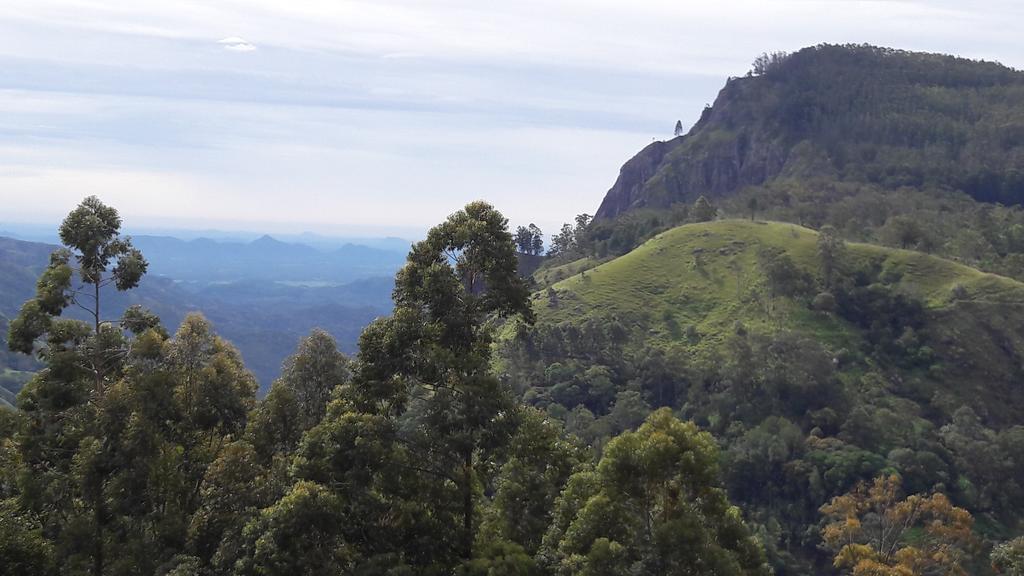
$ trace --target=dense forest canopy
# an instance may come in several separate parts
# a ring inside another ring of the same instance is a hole
[[[126,291],[137,285],[147,266],[143,255],[121,236],[118,212],[91,196],[66,219],[61,229],[67,247],[59,249],[8,332],[12,349],[36,353],[45,364],[19,394],[17,412],[1,411],[0,553],[5,574],[380,574],[605,573],[610,558],[622,569],[683,574],[697,564],[705,574],[766,574],[764,553],[720,488],[717,448],[710,436],[664,412],[652,416],[646,428],[620,438],[621,450],[609,449],[599,461],[553,420],[521,404],[490,368],[495,319],[516,317],[528,323],[534,320],[505,217],[483,202],[472,203],[432,230],[411,252],[396,280],[394,314],[373,323],[363,334],[358,357],[349,361],[328,334],[318,330],[303,340],[264,400],[255,400],[256,383],[233,347],[200,315],[190,315],[172,335],[150,311],[132,307],[117,321],[102,320],[100,286],[109,282]],[[631,463],[633,442],[653,442],[660,447],[649,464]],[[93,323],[60,317],[68,305],[93,310]],[[592,508],[612,505],[616,519],[592,517]],[[650,471],[622,476],[638,465]]]

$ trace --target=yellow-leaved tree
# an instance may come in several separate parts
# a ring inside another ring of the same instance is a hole
[[[901,480],[897,475],[878,477],[870,484],[861,483],[849,493],[836,497],[820,509],[827,522],[822,534],[825,546],[835,554],[833,566],[855,576],[943,576],[966,575],[962,562],[975,542],[972,532],[973,518],[966,510],[953,506],[945,495],[937,492],[928,496],[919,494],[900,499]]]

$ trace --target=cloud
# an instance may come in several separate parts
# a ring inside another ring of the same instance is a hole
[[[235,36],[220,39],[218,43],[222,45],[226,50],[240,52],[249,52],[257,50],[256,46],[242,38]]]
[[[1024,2],[1013,0],[731,0],[710,3],[693,0],[525,0],[484,4],[476,0],[225,0],[170,2],[163,0],[0,0],[0,213],[55,219],[82,194],[106,190],[126,216],[318,222],[319,231],[344,223],[430,225],[467,200],[484,197],[497,203],[514,222],[536,221],[546,230],[596,207],[622,162],[653,138],[668,137],[677,119],[689,126],[730,75],[743,75],[756,54],[828,42],[863,42],[997,60],[1024,69],[1019,43]],[[259,62],[236,53],[258,51]],[[182,190],[202,192],[202,198],[183,196]]]

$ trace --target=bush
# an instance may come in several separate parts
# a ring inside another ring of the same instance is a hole
[[[821,292],[815,296],[812,302],[812,308],[815,310],[825,312],[832,312],[836,310],[836,300],[834,295],[828,292]]]

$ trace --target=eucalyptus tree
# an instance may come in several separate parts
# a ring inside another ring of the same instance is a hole
[[[80,341],[81,360],[94,381],[94,393],[98,399],[103,395],[108,374],[124,357],[124,351],[116,346],[119,339],[113,332],[112,322],[103,320],[102,289],[112,285],[120,292],[135,288],[145,273],[148,265],[141,252],[132,245],[130,237],[121,237],[120,230],[122,221],[116,209],[105,205],[96,196],[89,196],[65,218],[59,229],[59,235],[63,246],[51,254],[49,264],[38,280],[36,297],[29,300],[23,305],[17,318],[11,322],[8,342],[12,350],[31,354],[38,339],[48,333],[57,337],[74,334]],[[85,338],[81,328],[66,321],[55,323],[55,319],[72,306],[84,312],[90,320],[92,335]],[[135,316],[124,321],[138,320],[140,316],[137,310]]]
[[[121,292],[136,287],[148,267],[145,259],[128,238],[120,235],[121,219],[116,210],[90,195],[66,217],[58,230],[63,246],[51,254],[49,263],[37,282],[35,297],[27,301],[9,327],[8,345],[12,350],[25,353],[38,352],[47,366],[30,381],[19,396],[19,405],[26,419],[19,441],[19,456],[26,473],[20,478],[21,505],[42,519],[42,532],[55,540],[61,572],[89,571],[98,576],[107,568],[108,527],[112,522],[111,503],[105,488],[116,471],[118,434],[109,424],[126,422],[113,417],[122,404],[120,396],[108,402],[106,395],[122,375],[131,348],[125,329],[137,334],[159,328],[159,319],[140,308],[131,308],[117,321],[104,317],[103,289],[111,285]],[[69,307],[79,310],[89,321],[65,318],[61,316]]]
[[[351,390],[356,409],[384,415],[396,421],[398,442],[407,450],[414,466],[429,478],[456,487],[451,499],[433,503],[435,515],[452,517],[461,525],[456,552],[465,559],[472,556],[477,510],[477,469],[492,447],[508,441],[514,398],[491,370],[491,347],[495,318],[518,316],[532,322],[527,286],[518,275],[514,242],[505,218],[486,202],[473,202],[430,231],[426,239],[414,245],[404,268],[396,275],[394,315],[368,326],[361,339],[358,371]]]
[[[348,381],[350,377],[349,359],[338,349],[336,340],[328,333],[321,329],[315,329],[306,337],[302,338],[296,352],[286,359],[282,367],[282,374],[275,386],[279,384],[289,389],[292,393],[299,406],[302,430],[308,429],[320,422],[326,412],[328,402],[333,391]]]

